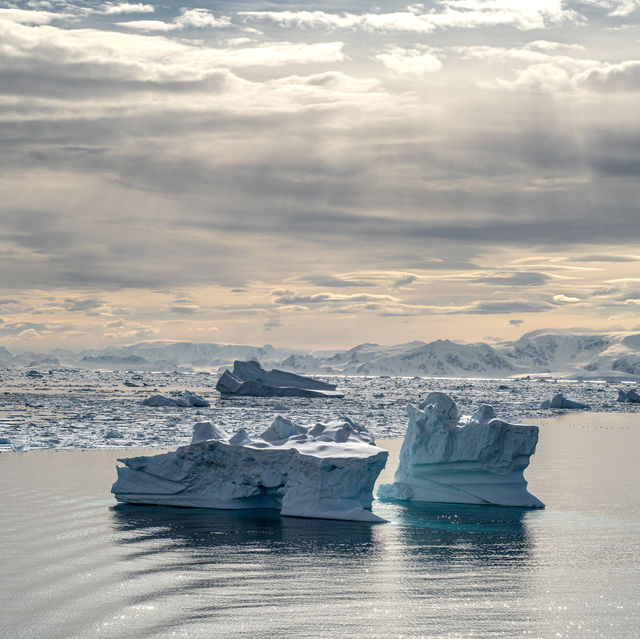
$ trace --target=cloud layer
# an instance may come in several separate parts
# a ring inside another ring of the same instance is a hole
[[[0,270],[3,274],[0,334],[8,347],[30,343],[82,345],[132,340],[141,335],[224,341],[266,341],[291,344],[346,345],[360,340],[389,341],[440,336],[476,339],[517,329],[559,325],[630,328],[638,324],[637,283],[631,283],[637,264],[640,128],[636,114],[640,77],[637,51],[638,1],[591,1],[448,0],[408,6],[394,2],[381,10],[368,3],[304,10],[282,4],[278,11],[257,11],[224,1],[211,10],[194,4],[171,8],[157,3],[52,2],[0,2]]]

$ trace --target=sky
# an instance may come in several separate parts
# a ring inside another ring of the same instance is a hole
[[[464,341],[511,339],[538,328],[640,331],[640,0],[446,0],[417,4],[352,2],[77,2],[0,0],[0,345],[12,351],[99,347],[159,339],[278,345],[305,348],[342,348],[366,341],[386,344],[443,338]]]

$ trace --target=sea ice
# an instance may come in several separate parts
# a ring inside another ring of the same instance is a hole
[[[111,490],[120,502],[229,509],[267,508],[280,510],[282,515],[317,518],[380,522],[385,521],[371,512],[374,482],[387,461],[388,452],[376,446],[369,432],[348,419],[304,427],[279,416],[259,438],[251,439],[243,429],[230,438],[222,429],[208,422],[196,423],[191,444],[165,454],[119,459],[124,465],[117,468],[118,478]]]
[[[377,493],[379,499],[534,507],[544,507],[543,503],[528,492],[523,472],[535,450],[538,438],[538,427],[532,426],[512,425],[496,418],[492,407],[483,404],[466,423],[460,422],[459,413],[454,401],[444,393],[432,392],[419,407],[407,405],[409,422],[393,484],[381,484]]]
[[[589,409],[590,407],[586,404],[568,399],[563,396],[562,393],[558,393],[550,400],[546,400],[541,403],[541,409]]]
[[[343,397],[343,394],[336,390],[336,385],[276,369],[265,371],[257,361],[235,361],[233,371],[225,370],[217,383],[216,388],[222,395],[235,395],[269,397],[277,396],[300,397]]]

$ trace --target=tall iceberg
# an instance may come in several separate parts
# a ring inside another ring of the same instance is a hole
[[[225,370],[217,382],[216,389],[223,395],[257,396],[262,397],[282,396],[297,397],[343,397],[343,393],[336,391],[336,385],[320,381],[315,379],[276,369],[266,370],[256,361],[238,361],[234,362],[233,371]]]
[[[528,492],[523,472],[536,448],[539,429],[535,426],[512,425],[496,418],[492,406],[484,405],[465,423],[461,423],[459,411],[454,401],[444,393],[432,392],[419,407],[409,404],[407,408],[409,422],[406,436],[401,449],[399,463],[393,483],[379,486],[377,496],[383,500],[411,500],[415,501],[497,505],[542,508],[544,504]]]
[[[348,419],[305,427],[279,416],[260,437],[253,439],[242,429],[231,438],[220,428],[208,422],[196,423],[191,444],[165,454],[119,459],[124,465],[117,468],[118,477],[111,489],[117,500],[130,503],[232,509],[268,508],[280,510],[281,515],[374,522],[385,521],[370,511],[375,481],[387,461],[388,452],[377,447],[368,431]]]

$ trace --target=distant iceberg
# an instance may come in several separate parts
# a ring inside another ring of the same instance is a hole
[[[142,401],[142,405],[152,407],[209,407],[210,403],[201,397],[189,391],[183,391],[180,395],[168,397],[161,395],[154,395]]]
[[[314,379],[275,369],[267,371],[256,361],[235,361],[232,373],[227,368],[218,381],[215,389],[224,395],[234,395],[268,397],[278,396],[301,397],[343,397],[342,393],[336,390],[336,385],[327,383]]]
[[[118,478],[111,490],[119,501],[141,504],[237,509],[267,508],[279,510],[282,515],[317,518],[377,522],[385,521],[370,511],[375,481],[387,461],[388,452],[377,447],[368,431],[348,419],[305,427],[279,416],[259,438],[251,439],[243,429],[231,438],[220,428],[207,421],[195,425],[191,444],[165,454],[119,459],[124,465],[117,468]]]
[[[406,436],[401,449],[399,463],[393,483],[379,486],[377,496],[383,500],[403,500],[473,504],[484,504],[538,508],[545,507],[542,502],[527,491],[527,483],[522,474],[536,448],[539,429],[535,426],[512,425],[495,418],[493,407],[484,404],[466,423],[460,423],[460,414],[454,401],[444,393],[433,392],[419,407],[407,405],[409,422]]]
[[[558,409],[581,410],[586,410],[590,408],[588,405],[583,403],[574,401],[566,398],[561,393],[557,393],[551,400],[546,400],[541,403],[541,409]]]
[[[622,389],[618,389],[618,402],[636,403],[640,403],[640,395],[633,389],[624,390]]]

